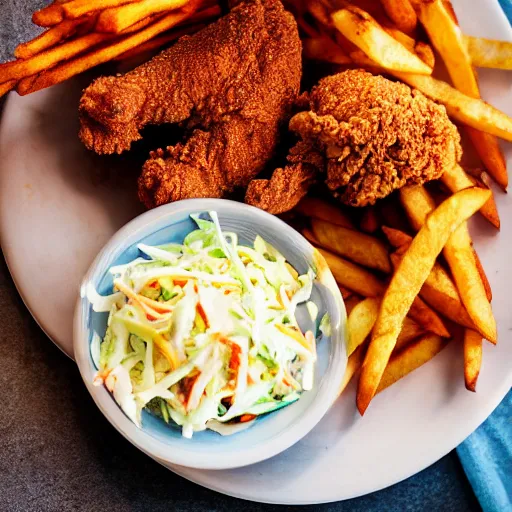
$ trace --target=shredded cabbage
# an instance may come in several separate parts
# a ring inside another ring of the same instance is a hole
[[[250,425],[256,416],[274,411],[293,402],[313,386],[316,349],[310,341],[314,333],[302,333],[294,314],[299,303],[305,303],[314,322],[319,308],[310,300],[315,274],[310,268],[303,276],[296,273],[279,251],[258,236],[251,247],[239,245],[237,233],[223,233],[216,212],[210,212],[208,221],[201,215],[193,215],[197,228],[186,236],[182,244],[167,244],[156,247],[139,244],[140,257],[129,263],[110,268],[115,288],[110,296],[102,297],[89,285],[86,294],[95,311],[109,312],[106,334],[101,342],[98,337],[93,339],[90,352],[98,368],[95,383],[104,383],[128,417],[140,427],[142,410],[146,409],[182,427],[183,436],[192,437],[193,433],[210,428],[223,434],[239,431]],[[327,324],[324,316],[321,327]]]

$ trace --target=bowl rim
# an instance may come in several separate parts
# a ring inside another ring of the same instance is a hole
[[[331,356],[326,372],[330,376],[323,380],[318,391],[321,396],[310,405],[305,413],[289,427],[260,443],[232,453],[223,453],[221,457],[187,449],[186,445],[179,448],[168,446],[135,425],[125,414],[104,386],[95,386],[87,374],[91,370],[95,370],[92,366],[88,330],[82,328],[85,296],[85,287],[105,257],[112,254],[128,236],[132,237],[139,232],[145,232],[144,236],[153,232],[154,225],[166,218],[171,226],[173,217],[180,213],[196,211],[209,211],[221,208],[226,204],[232,208],[249,211],[260,223],[274,224],[276,228],[288,231],[292,238],[299,238],[311,248],[312,253],[324,260],[310,243],[297,231],[280,219],[264,211],[249,205],[226,199],[187,199],[161,206],[143,213],[128,222],[115,233],[99,252],[81,281],[73,322],[73,344],[76,362],[85,385],[99,409],[112,425],[128,440],[143,452],[159,462],[199,469],[228,469],[241,467],[260,462],[274,456],[292,446],[310,432],[328,411],[338,396],[346,369],[347,359],[346,349],[347,345],[345,328],[346,314],[344,302],[330,270],[325,263],[322,272],[330,284],[329,289],[333,293],[341,324],[335,327],[331,343]]]

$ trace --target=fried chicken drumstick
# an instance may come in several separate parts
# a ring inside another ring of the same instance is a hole
[[[291,105],[299,92],[301,73],[301,47],[296,22],[278,0],[248,0],[233,8],[229,14],[191,37],[185,36],[172,47],[125,75],[98,78],[84,91],[80,103],[80,137],[87,147],[101,154],[120,153],[130,148],[132,142],[141,138],[140,130],[148,124],[183,123],[185,134],[184,142],[153,152],[144,165],[139,181],[139,197],[148,208],[190,197],[224,197],[239,187],[245,187],[263,168],[274,153],[280,129],[289,119]]]
[[[310,183],[322,178],[332,194],[344,203],[354,206],[372,204],[407,184],[420,184],[440,177],[445,170],[453,167],[461,157],[460,137],[456,128],[449,119],[444,108],[404,84],[394,82],[361,70],[348,70],[342,73],[324,78],[310,93],[309,110],[295,114],[288,127],[302,138],[288,156],[289,166],[276,171],[270,180],[255,180],[250,183],[246,195],[246,202],[276,214],[292,209],[307,192]]]

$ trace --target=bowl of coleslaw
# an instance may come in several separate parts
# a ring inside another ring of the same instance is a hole
[[[217,199],[192,199],[169,204],[142,214],[119,230],[98,255],[82,282],[74,320],[74,352],[82,377],[95,402],[112,424],[132,443],[159,462],[204,469],[224,469],[244,466],[272,457],[301,439],[317,424],[338,396],[346,368],[345,310],[339,290],[322,256],[296,231],[273,215],[240,203]]]

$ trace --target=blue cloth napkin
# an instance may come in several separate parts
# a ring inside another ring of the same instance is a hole
[[[467,476],[484,512],[499,512],[512,511],[512,391],[509,392],[506,397],[486,421],[457,448],[457,452]],[[500,4],[508,18],[512,23],[512,0],[499,0]]]
[[[484,512],[499,512],[512,511],[512,391],[509,391],[505,398],[486,421],[462,443],[457,448],[457,452],[465,472]]]

